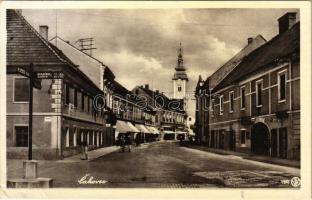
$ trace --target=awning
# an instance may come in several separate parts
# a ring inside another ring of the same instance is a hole
[[[140,124],[136,124],[135,126],[140,132],[145,133],[150,133],[150,132],[144,125]]]
[[[153,127],[148,126],[144,126],[149,130],[149,133],[156,134],[152,128]]]
[[[175,133],[180,134],[187,134],[187,132],[183,131],[178,131]]]
[[[116,127],[116,133],[126,133],[130,131],[131,130],[125,121],[123,121],[117,120]]]
[[[164,130],[163,133],[166,134],[175,134],[175,132],[167,130]]]
[[[155,127],[150,126],[149,128],[152,130],[154,134],[160,134],[157,128]]]
[[[140,133],[140,132],[131,122],[127,122],[128,126],[131,128],[132,132],[136,133]]]

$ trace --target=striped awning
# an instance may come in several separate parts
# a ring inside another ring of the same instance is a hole
[[[131,131],[130,127],[128,125],[125,121],[117,120],[116,125],[116,133],[126,133]]]
[[[140,133],[140,132],[131,122],[127,122],[128,126],[131,128],[132,132],[136,133]]]
[[[145,133],[150,133],[150,132],[144,125],[140,124],[136,124],[135,126],[140,132]]]
[[[157,128],[152,126],[149,126],[149,129],[155,134],[160,134]]]

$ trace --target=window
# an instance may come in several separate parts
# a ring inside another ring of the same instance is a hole
[[[181,92],[182,91],[182,87],[180,86],[178,86],[178,91]]]
[[[220,115],[223,115],[223,96],[224,95],[220,96],[219,100],[220,108]]]
[[[14,102],[28,102],[29,100],[29,80],[26,78],[22,78],[18,77],[20,78],[14,78]]]
[[[244,110],[246,106],[246,102],[245,91],[245,87],[241,87],[241,91],[240,89],[241,93],[241,109]]]
[[[231,114],[234,110],[234,91],[231,91],[229,94],[230,106],[229,104],[230,108],[229,110]]]
[[[261,81],[257,81],[256,84],[256,103],[257,107],[261,107],[262,105],[262,79]]]
[[[84,111],[85,104],[84,100],[85,100],[84,94],[82,92],[81,94],[81,110]]]
[[[240,143],[241,145],[245,145],[246,143],[246,130],[241,130],[240,135]]]
[[[28,126],[15,126],[15,130],[16,142],[16,147],[28,147]]]
[[[77,99],[77,90],[75,87],[74,92],[74,105],[76,108],[78,104]]]
[[[286,99],[286,71],[282,71],[284,72],[280,72],[278,76],[278,100],[281,101],[285,101]]]
[[[212,99],[211,102],[211,115],[213,118],[214,114],[214,99]]]
[[[192,121],[192,119],[193,118],[189,117],[189,121]]]
[[[88,96],[87,98],[87,108],[88,114],[90,111],[90,100]]]
[[[65,104],[67,104],[68,106],[69,102],[69,98],[70,94],[69,89],[69,85],[67,84],[65,84]]]

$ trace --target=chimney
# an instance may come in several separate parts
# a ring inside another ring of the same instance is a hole
[[[44,25],[40,25],[39,28],[39,34],[46,40],[48,40],[48,26]]]
[[[278,19],[279,27],[279,34],[283,33],[284,32],[291,28],[296,22],[296,14],[298,13],[294,12],[289,12],[287,13]]]
[[[248,44],[251,44],[253,42],[253,38],[251,37],[250,37],[246,40],[248,40]]]
[[[154,91],[157,93],[155,94],[159,94],[159,90]]]
[[[149,90],[147,89],[149,89],[149,84],[145,84],[145,89]]]

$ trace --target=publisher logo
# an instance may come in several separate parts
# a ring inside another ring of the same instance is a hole
[[[301,181],[299,177],[293,177],[290,182],[293,187],[299,187],[301,183]]]

